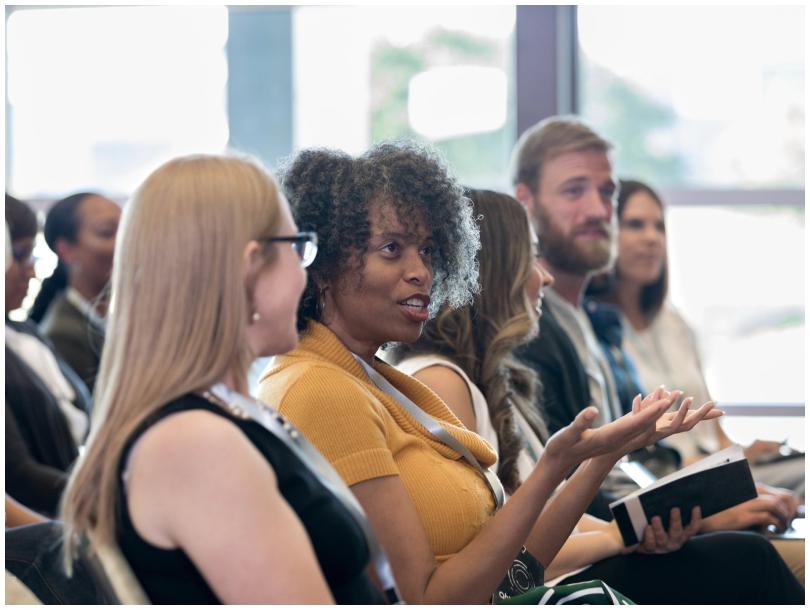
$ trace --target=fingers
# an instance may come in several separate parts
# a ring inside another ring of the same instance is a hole
[[[668,542],[668,536],[663,526],[662,520],[659,516],[655,516],[651,521],[652,529],[657,550],[658,549],[665,549]]]
[[[598,414],[598,409],[594,406],[589,406],[582,410],[576,417],[571,427],[580,430],[585,430],[591,428]]]
[[[689,524],[684,531],[684,542],[698,533],[702,526],[702,518],[700,505],[692,508],[691,519]]]
[[[656,549],[655,537],[651,526],[647,525],[644,529],[642,541],[639,548],[642,552],[647,553],[654,553]]]
[[[689,408],[694,400],[694,398],[690,396],[683,400],[675,415],[675,416],[667,427],[670,430],[675,431],[680,430],[681,426],[686,418],[689,411]]]
[[[700,421],[704,419],[712,419],[716,417],[719,417],[724,414],[723,411],[714,408],[716,404],[714,401],[709,401],[696,410],[688,414],[683,425],[683,430],[690,430]],[[712,414],[712,418],[708,416]]]
[[[775,496],[767,495],[760,495],[760,496],[746,503],[748,509],[743,519],[748,523],[743,527],[749,527],[755,525],[773,525],[782,532],[786,528],[789,522],[789,517],[787,509],[782,504]]]
[[[641,394],[637,394],[633,399],[631,412],[635,414],[639,412],[641,409],[642,398]]]
[[[678,507],[673,507],[670,514],[669,531],[669,536],[671,539],[680,540],[683,535],[683,527],[680,510]]]

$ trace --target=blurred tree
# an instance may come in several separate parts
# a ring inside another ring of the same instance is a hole
[[[375,142],[383,139],[400,138],[424,139],[411,128],[408,117],[408,94],[410,79],[430,67],[468,65],[486,66],[503,69],[505,65],[511,69],[512,58],[508,40],[488,39],[467,33],[435,28],[416,44],[403,47],[396,46],[387,41],[379,41],[372,50],[371,67],[372,94],[371,140]],[[444,154],[456,175],[466,184],[474,187],[507,188],[507,169],[514,138],[514,104],[509,103],[506,124],[501,128],[494,131],[444,139],[430,142]],[[476,95],[472,89],[468,95]],[[509,99],[514,99],[510,91]]]
[[[616,167],[620,175],[635,177],[660,187],[681,183],[687,174],[688,167],[685,157],[678,151],[674,128],[677,118],[672,109],[647,95],[641,90],[604,67],[590,61],[580,54],[581,75],[587,74],[587,80],[581,80],[581,111],[598,131],[616,145],[614,156]]]

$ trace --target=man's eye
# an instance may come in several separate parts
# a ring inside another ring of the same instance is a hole
[[[564,194],[569,197],[574,198],[581,197],[585,190],[581,187],[571,187],[564,190]]]
[[[609,199],[613,198],[615,191],[616,190],[612,187],[605,187],[607,188],[600,189],[600,195],[605,199]]]

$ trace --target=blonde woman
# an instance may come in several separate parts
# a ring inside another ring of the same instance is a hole
[[[317,244],[313,233],[298,233],[286,202],[270,176],[255,161],[225,156],[191,156],[171,160],[149,176],[126,206],[116,247],[107,338],[96,391],[95,416],[87,448],[70,480],[63,506],[67,561],[72,557],[81,535],[92,534],[98,541],[117,543],[152,603],[375,603],[384,599],[366,574],[370,547],[361,524],[297,451],[298,433],[273,414],[268,425],[247,396],[246,372],[253,358],[287,351],[297,345],[296,308],[307,279],[303,268],[313,261]]]

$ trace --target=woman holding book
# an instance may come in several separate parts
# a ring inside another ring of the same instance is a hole
[[[416,343],[395,345],[385,356],[434,390],[468,428],[474,429],[499,451],[497,471],[508,492],[516,491],[544,450],[543,441],[548,435],[542,418],[535,408],[536,374],[513,357],[513,350],[534,337],[541,312],[543,287],[554,280],[537,261],[538,243],[523,206],[510,196],[489,191],[470,191],[475,217],[479,219],[482,247],[479,258],[481,290],[470,305],[455,309],[446,306],[428,322]],[[681,516],[673,511],[669,532],[663,529],[660,517],[654,517],[640,544],[626,548],[615,522],[608,523],[584,514],[546,569],[547,582],[600,579],[640,603],[751,603],[775,603],[799,600],[804,593],[765,539],[749,532],[695,536],[702,524],[697,510],[686,527],[681,527]],[[562,497],[574,480],[564,485],[558,495]],[[543,513],[556,510],[554,499]]]

